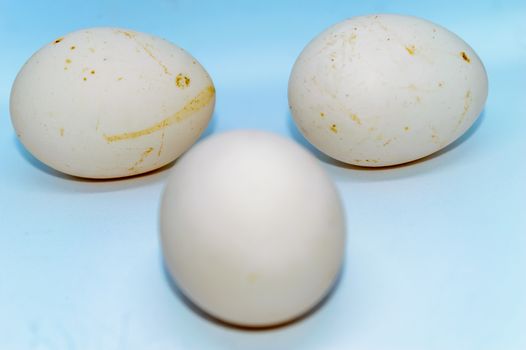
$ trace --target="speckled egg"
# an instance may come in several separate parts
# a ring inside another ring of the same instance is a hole
[[[224,321],[242,326],[259,327],[280,324],[301,316],[322,300],[335,281],[342,263],[345,241],[345,229],[344,214],[337,190],[328,176],[315,158],[292,141],[266,132],[243,130],[221,134],[205,140],[194,147],[179,160],[172,170],[161,204],[161,236],[166,265],[179,287],[188,298],[211,315]]]
[[[71,33],[53,41],[36,52],[21,69],[13,85],[10,103],[11,119],[20,141],[35,157],[52,168],[71,175],[90,178],[109,178],[129,176],[150,171],[173,161],[195,142],[206,127],[211,117],[215,101],[215,89],[210,77],[205,70],[190,54],[173,44],[154,36],[129,30],[113,28],[92,28]]]
[[[346,163],[362,166],[388,166],[412,161],[429,155],[443,148],[457,139],[472,125],[482,111],[488,92],[487,74],[480,59],[470,46],[455,34],[436,24],[419,18],[397,15],[384,14],[355,17],[330,27],[308,44],[295,63],[289,81],[289,103],[295,123],[304,136],[317,148],[331,157]]]

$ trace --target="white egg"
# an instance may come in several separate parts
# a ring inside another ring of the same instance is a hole
[[[396,15],[372,15],[352,18],[331,27],[315,38],[303,51],[294,65],[289,82],[289,102],[294,120],[303,135],[318,149],[334,158],[347,163],[363,166],[388,166],[412,161],[426,156],[443,148],[461,136],[474,122],[482,110],[487,97],[488,87],[487,75],[482,63],[472,48],[457,36],[439,25],[415,17]]]
[[[211,117],[215,101],[215,90],[209,75],[195,59],[182,49],[162,39],[150,35],[129,30],[110,28],[94,28],[75,32],[57,39],[35,53],[21,69],[12,88],[10,105],[12,122],[23,145],[37,158],[49,166],[67,174],[91,178],[108,178],[128,176],[146,172],[160,167],[174,160],[194,143],[207,125]]]
[[[189,299],[214,317],[233,324],[257,327],[279,324],[297,318],[319,303],[332,286],[342,263],[345,235],[344,215],[337,191],[329,178],[313,156],[291,141],[269,133],[254,131],[236,131],[217,135],[195,146],[177,162],[169,179],[161,205],[161,237],[166,264],[178,286]]]

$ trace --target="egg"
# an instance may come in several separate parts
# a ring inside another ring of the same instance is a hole
[[[280,324],[294,319],[304,314],[322,300],[334,283],[342,262],[345,240],[345,227],[344,214],[337,190],[327,175],[313,156],[291,141],[267,132],[244,130],[218,134],[196,145],[177,162],[170,175],[161,204],[161,239],[166,265],[178,287],[192,302],[217,319],[240,326],[259,327]]]
[[[387,14],[353,17],[329,28],[320,34],[307,45],[295,63],[290,76],[288,94],[291,113],[297,126],[306,139],[322,152],[340,161],[354,165],[371,167],[395,165],[412,161],[429,155],[447,146],[467,131],[481,113],[488,94],[488,80],[484,66],[474,50],[458,36],[437,24],[415,17]]]
[[[52,41],[33,55],[21,69],[12,87],[10,106],[12,123],[21,142],[36,158],[54,169],[75,176],[90,178],[112,178],[134,175],[150,171],[172,162],[195,142],[206,127],[211,117],[215,101],[215,90],[211,78],[202,66],[189,53],[169,42],[154,36],[130,30],[114,28],[92,28],[71,33]]]

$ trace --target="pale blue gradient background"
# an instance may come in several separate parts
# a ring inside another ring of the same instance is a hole
[[[335,1],[148,1],[43,1],[25,2],[1,0],[0,5],[0,349],[107,350],[230,349],[290,350],[331,349],[387,350],[526,350],[526,112],[526,3],[522,1]],[[239,128],[256,128],[276,132],[303,142],[290,122],[286,94],[288,75],[296,57],[311,38],[330,25],[351,16],[378,12],[394,12],[421,16],[441,24],[463,37],[478,53],[486,65],[490,81],[490,94],[483,117],[458,144],[424,161],[401,167],[373,171],[344,167],[316,154],[337,184],[344,199],[348,221],[347,257],[339,285],[325,304],[308,317],[286,327],[256,332],[231,328],[212,322],[192,310],[174,293],[162,269],[157,229],[158,202],[168,170],[120,181],[92,182],[61,176],[30,157],[17,142],[9,118],[8,103],[10,88],[18,70],[32,53],[52,39],[79,28],[95,26],[122,26],[159,35],[187,49],[208,69],[217,86],[217,107],[208,134]]]

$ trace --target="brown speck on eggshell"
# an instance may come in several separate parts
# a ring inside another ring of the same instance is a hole
[[[460,55],[464,61],[468,62],[466,63],[471,63],[471,59],[469,57],[466,53],[467,52],[463,51],[460,54]]]

